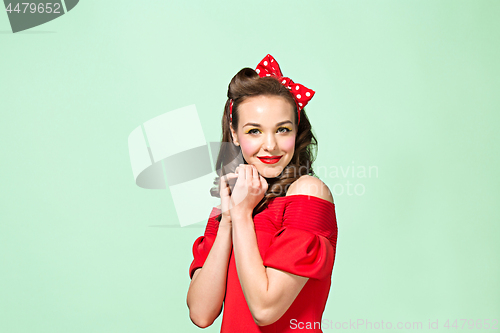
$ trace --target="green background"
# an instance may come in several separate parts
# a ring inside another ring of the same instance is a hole
[[[203,231],[203,222],[192,228],[154,227],[160,225],[179,225],[169,190],[146,190],[135,185],[126,142],[131,131],[153,117],[190,104],[197,107],[207,142],[220,140],[220,121],[230,78],[243,67],[254,67],[268,52],[277,59],[285,75],[317,91],[306,109],[319,143],[316,169],[376,168],[378,174],[318,174],[334,193],[339,232],[331,291],[323,319],[341,322],[360,319],[375,322],[422,322],[425,331],[429,321],[439,321],[439,331],[462,331],[442,327],[447,319],[500,320],[499,217],[499,166],[500,1],[254,1],[250,2],[94,1],[81,1],[71,12],[34,29],[12,34],[6,12],[0,13],[0,111],[0,163],[0,332],[200,332],[190,321],[186,301],[193,242]],[[204,332],[219,332],[221,317]],[[357,185],[363,194],[347,193],[349,184]],[[184,124],[189,135],[189,119]]]

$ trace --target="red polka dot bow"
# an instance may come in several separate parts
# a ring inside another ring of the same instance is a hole
[[[283,85],[289,89],[293,96],[295,100],[297,106],[298,114],[298,122],[300,122],[300,112],[307,104],[311,100],[315,93],[315,91],[306,87],[299,83],[294,83],[292,79],[283,76],[279,66],[275,59],[268,53],[257,66],[256,71],[260,77],[273,76],[277,78],[281,83]],[[230,115],[232,120],[232,106],[233,102],[231,99],[230,104]]]

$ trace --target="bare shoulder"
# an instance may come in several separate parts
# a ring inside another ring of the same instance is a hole
[[[315,196],[333,203],[333,197],[327,185],[321,180],[313,176],[307,175],[303,175],[298,179],[291,184],[287,192],[286,196],[302,194],[305,195]]]

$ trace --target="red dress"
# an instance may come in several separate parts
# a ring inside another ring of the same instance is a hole
[[[313,196],[299,194],[273,198],[266,209],[254,216],[254,224],[258,246],[264,265],[309,278],[307,282],[290,307],[278,321],[266,326],[258,326],[254,321],[247,304],[238,278],[233,250],[231,248],[228,270],[226,294],[224,301],[221,333],[243,332],[248,333],[272,332],[276,333],[304,331],[311,332],[322,332],[320,325],[331,285],[331,276],[336,253],[337,227],[334,204],[326,200]],[[189,269],[191,279],[197,268],[202,267],[216,238],[219,223],[215,218],[222,212],[215,206],[211,213],[203,236],[198,237],[193,245],[194,259]]]

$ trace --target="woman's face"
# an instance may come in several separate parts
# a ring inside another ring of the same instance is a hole
[[[294,123],[294,108],[287,100],[279,96],[266,96],[262,95],[248,98],[241,103],[238,108],[239,123],[237,129],[231,128],[233,139],[235,144],[241,146],[242,154],[247,163],[255,166],[260,174],[266,178],[273,178],[278,176],[290,162],[293,156],[297,131],[297,127]],[[271,157],[279,157],[275,159],[264,159]]]

